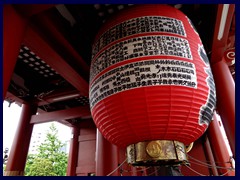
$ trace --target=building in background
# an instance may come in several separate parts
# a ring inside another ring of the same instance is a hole
[[[46,137],[46,133],[42,132],[40,132],[40,129],[35,128],[35,131],[33,131],[32,135],[29,149],[28,154],[37,154],[38,152],[38,148],[41,143],[43,143]]]
[[[34,126],[30,143],[28,154],[34,154],[38,153],[38,147],[45,141],[47,133],[52,123],[54,124],[58,131],[58,138],[64,145],[61,150],[66,153],[68,153],[69,149],[70,137],[71,133],[70,128],[59,123],[55,122],[50,122],[48,123],[38,124]]]

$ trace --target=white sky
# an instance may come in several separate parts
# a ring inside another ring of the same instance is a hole
[[[4,101],[3,106],[3,152],[6,147],[10,149],[13,141],[18,124],[21,113],[21,109],[23,109],[18,105],[14,103],[13,102],[9,108],[9,102]],[[59,123],[55,122],[54,124],[55,124],[58,130],[58,134],[59,138],[63,143],[71,138],[71,130],[69,127]],[[50,125],[52,123],[42,123],[44,124],[40,124],[34,125],[33,131],[46,131]]]

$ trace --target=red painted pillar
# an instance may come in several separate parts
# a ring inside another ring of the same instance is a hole
[[[204,146],[206,153],[206,155],[210,165],[212,166],[210,168],[212,171],[213,176],[218,176],[218,172],[217,170],[215,161],[213,156],[212,149],[208,138],[207,136],[205,137]]]
[[[78,139],[79,144],[78,153],[78,162],[76,170],[76,175],[79,176],[91,176],[94,174],[96,174],[95,169],[96,171],[96,127],[93,121],[89,119],[87,119],[81,121],[78,126],[80,127],[80,131]]]
[[[22,112],[20,118],[18,126],[10,152],[8,161],[6,166],[6,170],[4,174],[6,176],[12,176],[23,175],[27,156],[31,137],[32,133],[33,126],[34,125],[29,123],[32,115],[36,114],[37,108],[37,106],[30,104],[23,104],[22,108]]]
[[[70,144],[69,154],[68,159],[67,176],[76,176],[76,170],[78,159],[78,150],[79,145],[78,141],[79,131],[80,133],[79,127],[74,126],[73,128],[72,126],[72,136]]]
[[[15,10],[11,5],[4,5],[3,10],[3,100],[5,98],[12,75],[14,71],[15,66],[19,52],[24,35],[26,28],[27,24],[27,20],[22,17]]]
[[[208,136],[212,149],[216,165],[225,168],[231,168],[230,157],[230,155],[226,146],[219,124],[216,113],[214,113],[213,120],[210,124],[208,130]],[[235,172],[231,171],[228,173],[227,172],[228,170],[226,169],[218,168],[219,175],[227,173],[225,176],[234,176],[235,174]]]
[[[212,64],[212,70],[214,77],[216,87],[217,103],[217,108],[220,115],[227,135],[231,149],[233,153],[234,157],[236,157],[235,154],[235,83],[229,69],[227,64],[226,63],[223,58],[223,60],[216,63]]]
[[[97,128],[97,133],[96,152],[96,176],[106,176],[115,170],[118,166],[118,152],[117,147],[106,140],[99,131]],[[117,176],[118,174],[118,170],[113,173],[109,176]]]

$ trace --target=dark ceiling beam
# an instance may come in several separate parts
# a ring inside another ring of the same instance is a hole
[[[56,4],[17,4],[19,5],[14,5],[15,9],[21,14],[26,17],[30,17],[37,14],[47,10],[51,8],[56,6]]]
[[[222,60],[223,55],[225,50],[226,50],[227,42],[231,25],[232,22],[235,9],[235,5],[233,4],[219,4],[217,14],[215,27],[214,32],[212,47],[211,62],[213,64]]]
[[[64,88],[66,89],[60,89],[56,90],[48,95],[41,97],[36,98],[34,102],[39,106],[41,106],[53,103],[60,101],[62,101],[75,98],[80,97],[81,95],[78,90],[72,88],[72,89],[67,88],[69,89]]]
[[[26,103],[28,103],[22,99],[21,99],[9,92],[7,92],[5,98],[5,100],[12,102],[15,102],[20,105]]]
[[[37,115],[33,115],[31,118],[30,123],[32,124],[36,124],[49,122],[56,121],[61,122],[64,120],[78,118],[82,118],[91,116],[90,110],[89,107],[76,107],[74,108],[73,108],[62,110],[55,111],[51,112],[41,113]]]
[[[57,102],[71,99],[76,98],[81,96],[79,92],[80,91],[74,90],[68,90],[64,89],[63,91],[63,89],[59,91],[54,93],[55,94],[48,95],[40,99],[39,98],[37,103],[39,107],[40,106],[41,106]]]
[[[62,121],[58,121],[58,123],[60,123],[69,127],[73,127],[74,125],[67,121],[63,120]]]
[[[35,27],[29,26],[26,32],[26,34],[23,43],[24,44],[28,47],[51,67],[56,71],[67,81],[71,84],[79,91],[80,91],[81,95],[88,96],[88,90],[89,86],[87,82],[61,57],[47,41],[44,37],[44,35],[37,32],[39,31],[34,28]]]
[[[236,32],[235,34],[236,26],[236,18],[235,13],[234,13],[232,22],[228,38],[227,44],[228,48],[235,48],[235,36]]]
[[[45,12],[37,15],[34,19],[32,23],[39,29],[44,29],[47,33],[46,35],[49,40],[50,38],[52,42],[53,40],[55,45],[56,43],[61,50],[68,55],[66,61],[73,62],[79,71],[84,77],[86,79],[90,78],[89,77],[89,70],[90,68],[84,60],[69,42],[64,36],[63,33],[63,29],[64,29],[58,18],[51,12]]]

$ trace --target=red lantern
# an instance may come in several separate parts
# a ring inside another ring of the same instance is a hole
[[[211,121],[216,99],[214,82],[207,56],[200,39],[190,20],[180,11],[170,6],[153,4],[155,5],[135,5],[128,9],[121,11],[106,22],[97,35],[96,40],[93,46],[93,53],[90,74],[90,101],[92,116],[100,132],[112,143],[121,147],[125,147],[131,144],[143,141],[158,140],[174,140],[179,141],[185,144],[189,144],[199,138],[205,131]]]

